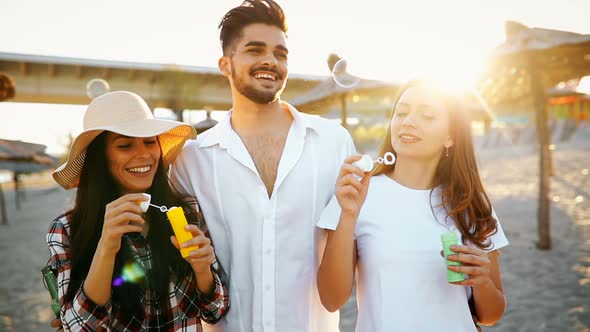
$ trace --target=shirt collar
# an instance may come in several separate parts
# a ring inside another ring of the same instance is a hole
[[[230,109],[223,120],[205,133],[203,139],[200,144],[200,147],[209,147],[215,145],[219,145],[223,147],[227,146],[228,140],[232,136],[233,129],[231,126],[231,120],[232,110]],[[281,106],[289,111],[293,118],[293,125],[297,131],[303,129],[304,136],[308,128],[313,130],[318,134],[320,131],[317,122],[312,120],[309,116],[303,114],[294,107],[285,101],[281,101]]]

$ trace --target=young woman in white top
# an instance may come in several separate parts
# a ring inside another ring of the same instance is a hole
[[[325,249],[317,277],[319,293],[323,304],[330,311],[338,310],[348,299],[353,287],[355,270],[358,269],[357,290],[358,312],[357,331],[477,331],[475,321],[485,325],[494,324],[502,317],[506,304],[501,281],[498,250],[508,243],[482,184],[477,167],[468,117],[461,105],[459,97],[450,95],[424,82],[410,82],[400,90],[381,153],[392,152],[397,156],[394,166],[379,164],[372,173],[364,173],[354,164],[361,156],[353,156],[347,159],[341,169],[336,187],[336,194],[321,216],[318,226],[329,230]],[[449,259],[463,264],[449,269],[466,275],[466,280],[452,283],[447,281],[447,264],[442,256],[440,235],[450,231],[457,233],[461,244],[451,248],[457,255],[450,255]]]

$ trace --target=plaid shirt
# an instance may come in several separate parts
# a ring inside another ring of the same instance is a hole
[[[90,331],[105,328],[110,331],[141,331],[146,330],[177,331],[202,331],[201,320],[211,324],[215,323],[229,310],[229,299],[226,288],[218,273],[213,272],[215,288],[213,295],[208,297],[198,291],[194,273],[180,280],[172,274],[169,289],[169,309],[163,313],[159,308],[159,302],[154,290],[148,287],[141,297],[141,302],[144,307],[145,313],[144,319],[140,320],[134,317],[129,321],[124,321],[114,313],[110,300],[105,306],[99,306],[87,297],[81,285],[72,302],[65,303],[64,296],[69,285],[71,268],[70,235],[70,226],[65,216],[61,216],[52,222],[46,238],[51,256],[50,265],[53,269],[58,271],[58,291],[60,302],[62,306],[60,317],[65,331]],[[146,277],[150,275],[152,257],[149,246],[143,236],[139,235],[134,237],[125,234],[122,240],[122,245],[129,245],[135,259],[146,272]],[[196,214],[199,226],[208,237],[208,232],[199,212],[189,209],[187,218],[190,222],[194,220]]]

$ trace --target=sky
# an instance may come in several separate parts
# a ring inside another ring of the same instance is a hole
[[[590,20],[586,17],[590,9],[590,1],[584,0],[485,0],[414,0],[410,1],[388,0],[278,0],[286,14],[288,23],[289,71],[297,74],[330,75],[325,61],[331,52],[347,59],[350,72],[361,77],[399,82],[414,77],[425,77],[450,83],[463,84],[474,80],[489,51],[504,40],[504,21],[514,20],[529,26],[563,30],[590,34]],[[0,46],[0,52],[20,53],[139,62],[166,63],[216,67],[220,54],[217,25],[224,13],[239,4],[240,0],[171,0],[167,1],[105,0],[98,1],[76,0],[0,0],[0,21],[5,27]],[[83,107],[2,103],[0,109],[0,138],[19,139],[48,145],[49,152],[57,153],[63,150],[64,137],[70,132],[76,133],[80,130]]]

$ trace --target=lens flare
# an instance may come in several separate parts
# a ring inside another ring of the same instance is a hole
[[[122,286],[125,283],[139,283],[145,276],[145,271],[143,267],[137,262],[128,263],[123,267],[121,275],[113,279],[112,285],[116,287]]]

